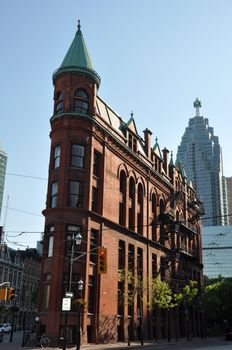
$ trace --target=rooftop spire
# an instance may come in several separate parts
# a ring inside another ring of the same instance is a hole
[[[100,85],[100,77],[94,69],[85,43],[81,29],[80,20],[78,20],[77,31],[75,36],[71,44],[59,69],[54,73],[53,78],[54,80],[59,74],[68,73],[79,73],[90,76],[93,80],[94,79],[98,86]]]
[[[194,102],[193,105],[196,110],[196,116],[200,116],[201,101],[197,98],[199,97],[197,97]]]
[[[78,27],[78,32],[81,32],[81,29],[80,20],[78,20],[78,24],[77,29]]]

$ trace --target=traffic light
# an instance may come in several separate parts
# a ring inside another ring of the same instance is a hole
[[[8,298],[7,299],[11,301],[12,300],[15,298],[15,288],[9,288],[8,291]]]
[[[1,288],[0,291],[0,300],[7,300],[8,290],[8,288],[4,287],[6,288]]]
[[[99,247],[98,250],[98,272],[99,274],[106,273],[107,273],[107,248],[101,247]]]

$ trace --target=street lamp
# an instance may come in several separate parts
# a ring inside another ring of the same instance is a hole
[[[77,260],[77,258],[74,258],[74,243],[78,246],[80,246],[82,241],[82,236],[79,232],[75,237],[73,233],[72,241],[71,252],[69,269],[69,273],[68,290],[66,294],[67,297],[71,298],[72,292],[71,293],[72,281],[73,262]],[[66,350],[67,340],[68,322],[68,315],[69,311],[65,311],[65,315],[64,332],[63,346],[63,350]],[[82,282],[82,290],[83,288],[83,282],[81,279],[78,283],[78,290],[80,290],[79,287],[79,282],[80,284],[80,289],[81,287],[81,280]]]
[[[81,331],[81,303],[79,303],[78,308],[78,318],[77,335],[77,341],[76,350],[80,350]],[[79,291],[81,298],[82,296],[82,292],[84,283],[82,279],[80,279],[77,284],[78,286],[78,291]]]

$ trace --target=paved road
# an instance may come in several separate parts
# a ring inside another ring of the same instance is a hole
[[[121,350],[128,349],[132,350],[136,349],[153,350],[195,350],[193,349],[202,350],[232,350],[232,341],[226,341],[219,338],[209,338],[206,340],[201,341],[199,340],[194,340],[191,342],[187,342],[183,339],[176,343],[174,340],[170,343],[165,340],[161,341],[160,339],[159,343],[145,343],[144,347],[139,346],[139,344],[133,343],[129,348],[126,343],[98,345],[94,345],[90,344],[81,346],[81,350]],[[9,335],[4,335],[3,341],[0,345],[0,350],[22,350],[27,348],[21,348],[22,338],[22,332],[15,332],[12,343],[9,343]],[[57,350],[61,348],[50,348],[48,349]],[[67,350],[74,350],[77,348],[70,348]]]

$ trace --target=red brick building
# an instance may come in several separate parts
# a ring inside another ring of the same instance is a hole
[[[129,322],[131,338],[139,339],[141,328],[138,318],[141,313],[139,299],[135,298],[133,305],[120,305],[117,292],[122,288],[127,292],[130,287],[127,282],[123,285],[117,270],[130,268],[135,275],[140,275],[143,279],[160,274],[162,279],[175,282],[191,279],[197,280],[200,287],[202,283],[201,229],[197,219],[199,212],[194,190],[180,167],[174,165],[167,149],[161,151],[157,141],[152,148],[151,131],[144,129],[144,137],[138,135],[133,115],[127,123],[99,97],[100,76],[93,69],[79,24],[78,29],[73,41],[60,67],[53,75],[54,91],[54,113],[51,119],[51,147],[47,201],[45,212],[45,227],[42,274],[40,300],[40,318],[42,330],[56,343],[63,331],[65,316],[61,310],[62,300],[67,290],[70,271],[70,238],[81,232],[82,238],[81,247],[74,247],[76,256],[81,252],[86,253],[74,262],[71,279],[71,289],[74,293],[74,299],[78,297],[77,283],[82,277],[84,284],[82,295],[86,303],[81,319],[82,342],[107,342],[127,339]],[[167,334],[165,314],[156,315],[146,307],[146,302],[150,297],[150,290],[143,294],[142,310],[144,337],[152,339],[155,333],[163,337]],[[103,246],[107,248],[107,274],[98,274],[96,247]],[[69,313],[69,327],[72,332],[72,341],[75,341],[78,318],[74,305]]]

